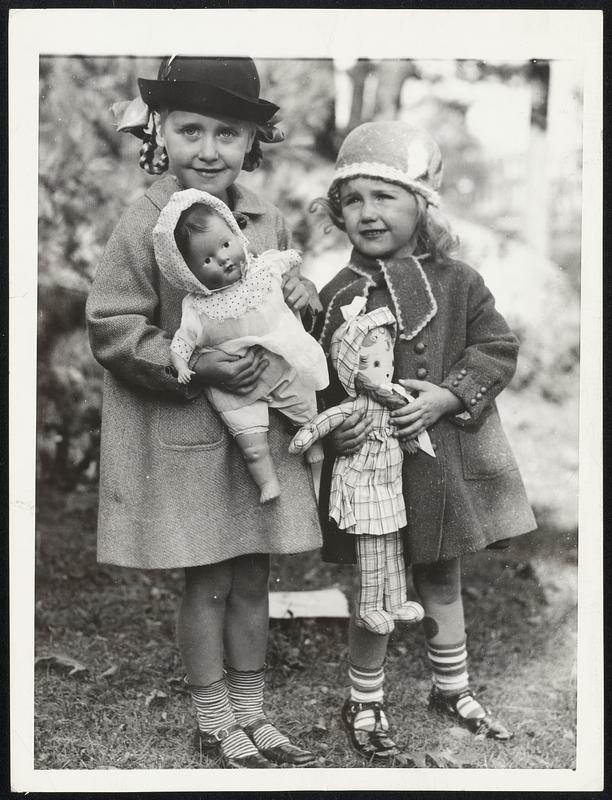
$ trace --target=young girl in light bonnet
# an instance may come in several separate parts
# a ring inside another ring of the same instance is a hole
[[[320,333],[321,345],[329,353],[332,336],[343,321],[341,309],[358,297],[366,297],[368,311],[387,306],[397,321],[398,335],[395,345],[395,379],[417,399],[390,414],[399,440],[412,440],[426,430],[436,455],[434,459],[421,450],[403,459],[403,490],[407,513],[403,552],[412,567],[415,588],[425,610],[424,633],[433,675],[429,706],[475,733],[503,741],[512,734],[487,711],[469,684],[460,573],[461,557],[536,528],[515,460],[499,420],[495,399],[514,375],[519,346],[478,272],[450,255],[456,242],[436,212],[442,169],[440,149],[427,133],[398,120],[362,124],[348,135],[340,150],[328,196],[322,202],[334,223],[346,232],[353,246],[349,262],[321,291],[325,314]],[[341,713],[354,747],[363,755],[387,763],[399,750],[390,735],[384,700],[384,662],[388,637],[360,627],[352,620],[349,628],[350,694]],[[354,540],[329,519],[329,489],[334,457],[324,463],[320,498],[326,561],[354,562]],[[371,422],[357,409],[330,436],[332,450],[341,457],[357,451],[372,432]],[[333,378],[325,403],[333,406],[346,395]]]
[[[239,451],[202,390],[214,386],[244,397],[252,391],[267,366],[264,350],[252,347],[245,355],[230,355],[219,350],[194,354],[188,366],[195,372],[189,384],[181,384],[170,364],[170,340],[180,325],[183,292],[165,279],[155,259],[152,233],[162,210],[176,191],[194,189],[209,193],[228,206],[256,255],[271,248],[285,250],[291,245],[286,222],[276,207],[236,182],[242,169],[254,169],[261,159],[260,141],[273,142],[280,138],[270,120],[279,107],[259,97],[259,75],[250,58],[171,58],[162,60],[157,80],[139,78],[140,98],[122,106],[120,128],[143,138],[141,166],[151,173],[163,175],[124,214],[109,241],[87,303],[87,320],[93,354],[105,368],[97,558],[102,562],[147,569],[184,568],[185,586],[177,624],[178,642],[197,718],[199,748],[219,757],[223,766],[267,768],[274,762],[297,765],[312,762],[313,754],[295,745],[266,719],[263,709],[264,673],[267,641],[269,554],[300,552],[319,547],[320,535],[310,471],[306,464],[287,453],[290,436],[280,415],[270,412],[269,446],[283,480],[283,492],[276,502],[262,506]],[[281,282],[285,301],[298,312],[318,303],[312,285],[289,271]]]

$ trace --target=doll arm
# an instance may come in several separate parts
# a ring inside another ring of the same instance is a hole
[[[470,269],[470,282],[468,292],[467,333],[466,346],[461,358],[454,364],[449,374],[440,385],[449,390],[460,399],[465,410],[457,415],[451,415],[447,418],[459,426],[468,426],[478,421],[483,412],[487,411],[495,398],[510,381],[516,369],[519,345],[518,340],[501,314],[496,310],[494,298],[479,273]]]
[[[336,428],[351,414],[355,407],[354,402],[349,400],[349,402],[327,409],[316,416],[306,425],[302,426],[294,436],[289,446],[289,452],[293,454],[298,454],[302,453],[316,441],[322,438]]]
[[[150,213],[140,208],[126,213],[110,238],[87,300],[86,315],[91,348],[95,358],[119,380],[134,389],[167,393],[188,399],[199,394],[200,388],[179,384],[169,364],[170,335],[158,326],[159,297],[157,287],[159,280],[153,250]]]
[[[311,334],[317,315],[321,312],[322,308],[316,288],[313,282],[301,275],[302,258],[300,252],[294,249],[285,250],[268,250],[261,254],[260,259],[275,277],[279,280],[285,302],[293,311],[299,312],[305,329]]]

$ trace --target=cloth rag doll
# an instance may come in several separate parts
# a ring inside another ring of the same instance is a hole
[[[394,433],[389,418],[390,409],[413,400],[404,388],[391,382],[394,368],[393,351],[397,327],[395,318],[387,306],[363,314],[367,299],[357,296],[350,305],[341,308],[345,322],[333,334],[330,351],[331,360],[341,384],[351,399],[322,412],[297,432],[290,445],[290,453],[300,453],[334,429],[356,409],[364,409],[373,426],[363,446],[357,452],[336,458],[333,470],[329,514],[339,527],[356,536],[356,546],[361,582],[355,618],[356,624],[379,634],[389,634],[394,628],[394,619],[415,622],[423,619],[424,611],[417,602],[408,601],[401,529],[406,525],[406,511],[402,488],[402,467],[404,452],[413,453],[419,448],[435,458],[428,434],[424,431],[415,439],[402,445]]]

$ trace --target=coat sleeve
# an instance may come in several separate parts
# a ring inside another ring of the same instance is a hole
[[[515,373],[519,346],[517,338],[510,329],[503,316],[496,310],[494,298],[479,273],[470,269],[470,279],[467,298],[466,345],[461,357],[453,366],[441,385],[448,389],[462,401],[466,411],[448,418],[460,426],[468,426],[477,422],[483,413],[489,409],[495,398],[510,381]]]
[[[119,380],[134,389],[166,393],[188,399],[199,393],[199,387],[182,386],[177,380],[169,362],[170,335],[155,324],[159,301],[156,283],[157,279],[151,229],[142,219],[128,212],[112,234],[94,280],[86,305],[86,316],[91,348],[96,360]]]

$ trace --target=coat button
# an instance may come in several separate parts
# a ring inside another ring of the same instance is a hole
[[[458,376],[457,374],[457,380],[459,381],[463,380],[464,375],[463,374],[459,374]]]
[[[485,391],[486,393],[486,388],[485,386],[481,386],[480,388],[480,392],[484,393]]]
[[[422,342],[417,342],[414,347],[414,351],[419,354],[423,353],[426,349],[426,345]]]
[[[470,405],[475,406],[477,402],[475,398],[472,398],[470,401]]]
[[[483,396],[481,392],[477,392],[476,394],[476,398],[477,400],[481,400]]]
[[[459,381],[458,380],[454,380],[452,383],[453,386],[456,387],[459,385]]]
[[[467,375],[467,370],[464,368],[462,368],[460,372],[463,376]]]
[[[435,451],[437,451],[438,447],[437,443],[433,443],[432,441],[432,449]]]
[[[426,378],[428,373],[427,369],[425,367],[421,367],[417,369],[416,373],[418,380],[422,380]]]

